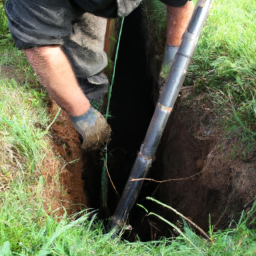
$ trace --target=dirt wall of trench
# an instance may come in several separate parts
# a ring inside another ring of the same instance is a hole
[[[178,101],[166,127],[152,168],[149,177],[159,181],[171,179],[178,179],[180,180],[157,183],[152,181],[144,183],[138,202],[147,207],[150,211],[155,212],[174,223],[180,220],[176,215],[164,208],[145,200],[145,196],[152,196],[162,202],[172,206],[205,230],[209,229],[209,214],[215,230],[227,227],[232,219],[238,219],[242,210],[248,211],[252,205],[256,190],[256,156],[252,155],[250,159],[244,160],[238,155],[234,156],[231,151],[232,146],[235,142],[235,138],[226,139],[223,127],[219,126],[218,117],[214,114],[212,102],[207,94],[195,95],[192,87],[183,87]],[[163,48],[157,45],[159,38],[144,27],[147,19],[139,20],[140,27],[136,35],[131,27],[136,26],[137,18],[141,19],[139,10],[126,19],[119,57],[116,82],[114,86],[111,110],[114,118],[110,120],[113,131],[109,157],[109,171],[118,192],[118,196],[110,183],[109,188],[109,211],[104,215],[109,217],[114,211],[147,128],[159,90],[158,77],[160,71]],[[79,159],[75,164],[67,164],[65,171],[60,176],[62,185],[65,189],[68,200],[75,205],[73,210],[77,211],[88,206],[96,209],[100,207],[100,199],[102,159],[105,150],[92,152],[82,152],[79,148],[79,139],[66,114],[62,113],[53,126],[52,130],[56,152],[68,162]],[[147,217],[144,210],[135,205],[130,215],[130,222],[134,229],[134,238],[138,233],[143,240],[155,239],[159,236],[166,235],[166,236],[175,235],[167,225],[155,218]],[[144,56],[134,66],[134,62],[140,53]],[[143,47],[142,43],[147,42],[147,46]],[[139,46],[136,40],[140,40]],[[135,111],[140,108],[140,112]]]
[[[251,156],[249,160],[243,160],[239,154],[235,156],[232,153],[232,146],[235,142],[234,138],[227,139],[225,136],[225,129],[219,126],[218,118],[211,110],[213,106],[207,94],[195,95],[184,87],[180,99],[176,106],[174,111],[166,126],[160,146],[158,150],[153,170],[150,175],[153,179],[161,181],[175,179],[157,185],[157,190],[154,197],[164,203],[171,206],[189,218],[202,228],[207,231],[209,230],[209,217],[215,230],[222,229],[228,227],[232,220],[238,221],[243,210],[246,212],[251,209],[256,190],[256,156]],[[180,219],[178,216],[163,207],[152,204],[150,210],[157,213],[173,223],[177,223]],[[169,227],[154,218],[151,220],[156,222],[159,230],[154,231],[159,235],[170,235]],[[186,96],[182,96],[183,91],[187,91]]]

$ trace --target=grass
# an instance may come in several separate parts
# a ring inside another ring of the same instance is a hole
[[[146,16],[147,22],[148,31],[149,35],[155,35],[157,39],[155,42],[156,46],[162,44],[163,40],[165,40],[166,28],[166,20],[167,16],[166,15],[165,5],[159,1],[154,0],[150,1],[151,0],[146,0],[145,3],[143,11],[145,16]]]
[[[158,241],[147,242],[143,243],[139,241],[132,243],[122,240],[120,236],[113,237],[111,233],[106,233],[102,222],[97,219],[97,212],[86,213],[84,212],[71,216],[64,215],[57,218],[49,205],[46,207],[44,199],[45,183],[43,176],[44,166],[43,162],[51,147],[49,143],[49,135],[44,127],[48,127],[49,121],[46,111],[46,95],[39,85],[22,52],[15,49],[7,27],[7,22],[2,7],[0,13],[0,66],[13,67],[22,77],[18,79],[3,78],[5,74],[0,75],[0,134],[0,255],[6,256],[13,255],[255,255],[256,250],[255,229],[248,229],[255,221],[251,214],[255,212],[255,203],[249,212],[241,214],[239,223],[231,223],[228,229],[216,232],[209,231],[212,242],[202,239],[185,221],[183,233],[186,238],[180,236],[175,239],[169,238],[162,238]],[[215,4],[197,50],[194,63],[191,67],[191,79],[196,80],[196,89],[198,93],[205,90],[210,92],[212,98],[221,109],[228,103],[233,114],[228,117],[226,126],[230,130],[243,130],[245,134],[244,138],[248,138],[248,128],[253,139],[255,131],[253,124],[255,117],[255,79],[254,75],[256,58],[251,50],[255,48],[255,26],[253,20],[256,10],[254,1],[227,1],[215,0]],[[247,140],[246,145],[253,145],[253,141]],[[225,25],[229,24],[228,30]]]
[[[235,137],[237,141],[232,150],[234,155],[246,159],[246,156],[252,154],[256,149],[255,134],[256,136],[256,127],[255,123],[256,115],[256,97],[255,93],[256,79],[256,56],[254,52],[256,48],[256,25],[254,21],[256,10],[256,1],[240,1],[214,0],[207,22],[204,28],[189,69],[185,84],[194,86],[196,94],[208,92],[215,107],[211,110],[223,121],[218,125],[225,128],[227,138]],[[156,43],[158,48],[164,45],[166,25],[165,24],[164,6],[156,0],[147,1],[147,7],[144,12],[147,17],[149,34],[154,34],[153,43],[149,40],[149,46]],[[165,78],[168,70],[162,70],[161,73]],[[157,51],[163,53],[163,48]],[[222,117],[225,112],[225,118]]]
[[[255,139],[256,129],[255,123],[256,113],[255,89],[256,83],[255,75],[256,69],[256,56],[253,49],[256,49],[256,34],[252,31],[256,31],[256,25],[254,21],[256,10],[256,1],[233,1],[219,0],[214,2],[206,25],[204,29],[194,56],[194,60],[189,71],[192,74],[190,78],[194,81],[196,92],[199,93],[206,91],[210,94],[215,106],[214,112],[220,117],[225,113],[223,120],[229,137],[234,136],[240,140],[237,143],[240,152],[245,152],[250,153],[256,149]]]
[[[23,168],[29,168],[29,171],[33,170],[35,163],[41,162],[41,150],[45,148],[46,146],[44,138],[45,136],[45,132],[39,129],[35,129],[35,123],[39,123],[44,126],[48,119],[46,115],[46,110],[38,105],[43,104],[34,97],[33,91],[27,90],[25,88],[19,87],[15,80],[0,80],[0,94],[2,95],[2,99],[0,103],[1,112],[0,117],[0,128],[2,135],[1,140],[4,145],[4,150],[6,150],[18,161],[15,155],[18,155],[22,157],[22,161],[27,166]],[[38,113],[34,110],[41,107],[42,112]]]

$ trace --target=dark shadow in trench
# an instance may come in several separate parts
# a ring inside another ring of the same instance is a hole
[[[146,56],[145,41],[141,11],[141,7],[139,7],[125,19],[118,58],[115,80],[111,100],[110,113],[112,118],[108,119],[112,129],[112,140],[108,147],[108,169],[113,182],[118,192],[118,196],[109,181],[108,203],[109,211],[108,215],[100,216],[104,219],[113,215],[137,155],[139,151],[154,111],[154,104],[153,91],[158,88],[152,74],[148,74],[147,60],[152,56]],[[156,155],[156,159],[151,169],[150,177],[157,180],[175,179],[177,177],[190,177],[200,171],[196,164],[197,160],[202,158],[205,146],[191,137],[184,122],[179,121],[179,113],[174,113],[168,122]],[[197,223],[202,223],[202,214],[208,215],[208,207],[204,205],[204,201],[214,200],[218,196],[215,191],[205,192],[197,179],[193,179],[180,183],[164,183],[161,187],[153,182],[145,182],[140,193],[137,203],[141,204],[150,211],[156,212],[171,222],[176,222],[179,217],[167,210],[157,206],[146,200],[146,196],[153,196],[160,201],[170,205],[191,217]],[[137,240],[137,234],[143,242],[165,235],[170,237],[169,227],[155,218],[147,217],[143,209],[135,205],[129,216],[129,223],[135,229],[125,238],[131,241]],[[83,173],[84,185],[90,207],[96,209],[100,208],[101,174],[103,162],[99,152],[89,152],[85,158],[85,172]],[[174,135],[169,136],[171,130]],[[168,154],[168,158],[162,156]],[[148,54],[154,55],[154,52]]]
[[[137,154],[143,141],[154,110],[152,91],[152,79],[147,76],[145,41],[143,34],[141,8],[139,7],[127,17],[125,18],[123,32],[121,38],[120,46],[117,64],[116,75],[111,101],[111,115],[114,117],[109,120],[112,130],[112,140],[109,146],[109,171],[114,184],[120,196],[126,183]],[[112,214],[113,214],[119,199],[110,183],[108,199],[109,197],[108,205]]]
[[[118,202],[129,176],[131,169],[144,138],[149,124],[154,111],[154,107],[152,91],[152,79],[147,74],[147,69],[145,43],[142,22],[141,7],[138,8],[125,18],[121,39],[116,70],[116,75],[111,98],[110,113],[112,117],[108,121],[112,129],[112,139],[108,147],[108,169],[113,182],[118,192],[118,196],[109,181],[108,206],[110,211],[109,214],[113,215]],[[100,207],[101,173],[103,162],[100,158],[103,156],[97,152],[91,152],[85,154],[85,170],[83,174],[84,188],[88,197],[88,201],[91,207],[96,209]],[[130,223],[135,226],[144,217],[135,210],[130,214]],[[102,216],[103,218],[110,216]]]

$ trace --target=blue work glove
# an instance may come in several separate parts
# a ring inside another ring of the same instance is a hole
[[[111,132],[111,129],[103,115],[91,106],[90,106],[89,110],[84,114],[80,116],[70,116],[72,123],[74,127],[82,137],[83,138],[83,142],[82,143],[81,148],[88,150],[93,150],[98,149],[104,144],[109,141]]]
[[[163,67],[171,67],[172,64],[174,60],[174,58],[177,52],[179,47],[177,46],[173,46],[166,44],[165,47],[165,49],[163,61]]]

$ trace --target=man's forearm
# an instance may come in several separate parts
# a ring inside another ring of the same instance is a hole
[[[166,43],[169,45],[174,46],[178,46],[180,45],[182,40],[182,36],[186,29],[192,15],[193,9],[193,3],[192,1],[188,1],[184,6],[180,7],[172,7],[167,5],[167,24]]]

